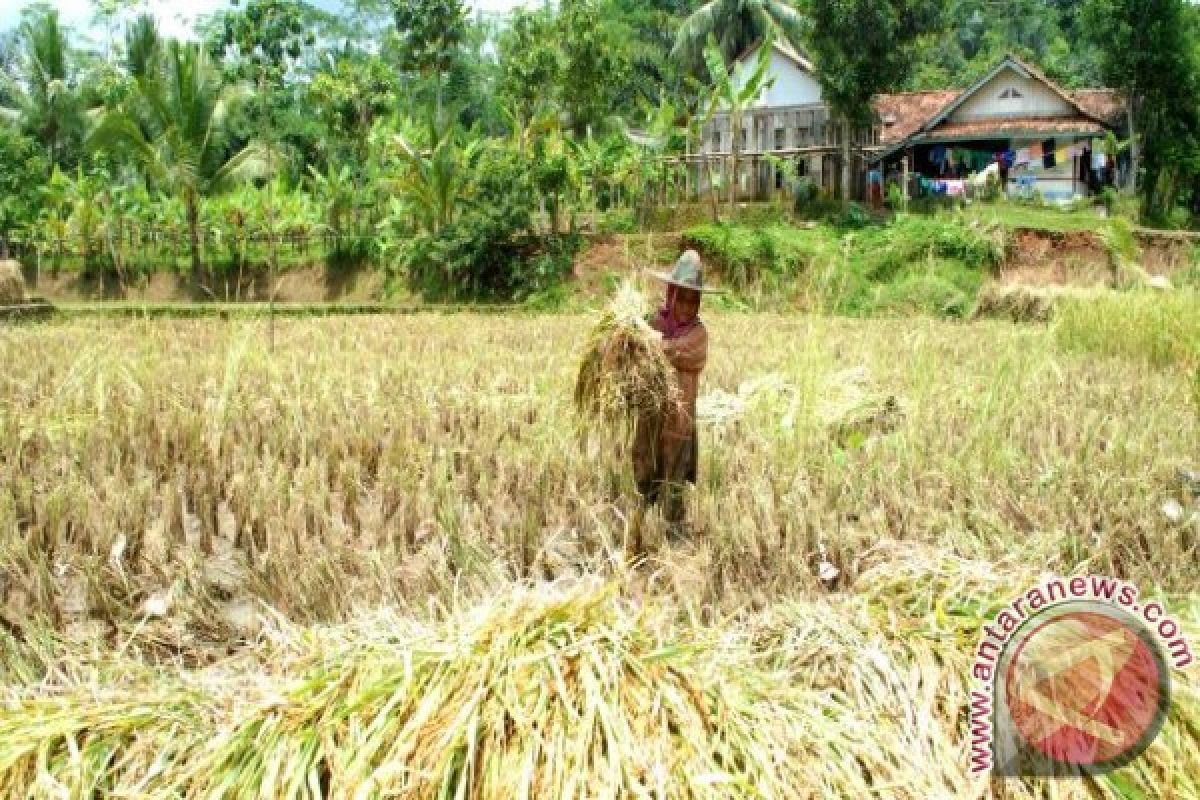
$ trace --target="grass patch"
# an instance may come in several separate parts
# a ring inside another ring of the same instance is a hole
[[[1068,351],[1141,360],[1156,366],[1192,363],[1200,359],[1200,292],[1183,290],[1165,293],[1150,291],[1098,294],[1085,298],[1068,298],[1059,304],[1055,316],[1054,335],[1059,346]]]
[[[742,224],[709,223],[689,228],[683,235],[684,245],[696,249],[719,268],[729,285],[742,290],[753,284],[777,285],[782,282],[793,279],[816,259],[831,252],[835,241],[834,233],[826,226],[809,229],[776,224],[757,227]]]
[[[991,203],[974,203],[963,208],[960,213],[967,218],[988,223],[997,222],[1010,229],[1024,229],[1063,232],[1085,231],[1100,232],[1106,228],[1109,220],[1101,216],[1094,209],[1068,210],[1052,208],[1036,208],[1005,202]]]

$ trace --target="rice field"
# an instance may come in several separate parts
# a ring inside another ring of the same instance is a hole
[[[575,409],[576,378],[594,316],[426,315],[278,320],[272,352],[263,320],[82,320],[3,328],[0,341],[0,657],[0,797],[1098,797],[1200,797],[1200,696],[1194,676],[1179,673],[1167,727],[1142,759],[1106,777],[1073,782],[993,782],[969,774],[967,714],[970,657],[989,614],[1047,572],[1114,574],[1163,599],[1195,642],[1200,641],[1199,515],[1179,476],[1200,459],[1195,349],[1096,345],[1101,318],[1071,317],[1067,328],[909,319],[870,320],[705,313],[711,348],[701,387],[700,480],[692,500],[693,540],[668,544],[651,516],[647,559],[631,565],[621,548],[636,505],[621,448],[597,441]]]

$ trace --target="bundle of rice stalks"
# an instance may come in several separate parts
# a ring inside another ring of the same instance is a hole
[[[717,388],[697,399],[697,417],[699,421],[721,423],[745,414],[754,403],[761,399],[768,398],[773,401],[782,401],[773,404],[772,412],[780,412],[785,428],[791,426],[788,421],[796,400],[796,387],[788,382],[779,373],[770,373],[740,383],[736,395]]]
[[[675,642],[656,632],[670,627],[666,617],[628,608],[610,588],[559,595],[517,592],[436,632],[418,632],[382,617],[345,635],[307,634],[298,660],[267,680],[233,676],[179,687],[128,685],[103,691],[72,686],[51,699],[27,694],[10,699],[0,725],[0,797],[21,796],[34,784],[71,796],[508,798],[513,797],[801,797],[821,794],[800,751],[812,737],[798,694],[736,652],[704,644],[706,633]],[[854,762],[831,759],[830,770],[855,770]]]
[[[658,335],[645,320],[646,303],[642,294],[629,283],[625,283],[619,290],[590,333],[577,376],[574,399],[577,410],[586,418],[613,429],[631,433],[639,418],[661,419],[673,405],[682,402],[674,371],[657,339]]]
[[[904,417],[904,409],[896,396],[878,391],[874,388],[868,371],[863,367],[855,367],[830,375],[824,383],[817,409],[817,417],[840,447],[858,446],[873,436],[887,434],[894,430]]]
[[[19,263],[11,260],[0,261],[0,306],[20,305],[25,302],[25,283],[23,274]]]
[[[974,314],[975,318],[994,318],[1010,320],[1014,322],[1043,323],[1051,319],[1059,293],[1050,289],[1021,286],[1004,286],[996,284],[987,284],[979,292]]]

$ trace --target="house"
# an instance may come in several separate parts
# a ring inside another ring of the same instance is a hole
[[[964,193],[968,176],[995,173],[1000,188],[1012,196],[1038,194],[1049,202],[1069,202],[1119,182],[1122,165],[1107,159],[1102,142],[1107,133],[1124,134],[1125,108],[1117,92],[1103,88],[1067,92],[1030,65],[1011,54],[966,90],[905,93],[878,96],[873,103],[880,125],[880,145],[870,149],[873,179],[900,175],[905,168],[913,175],[909,193],[954,194]]]
[[[911,178],[910,193],[964,192],[968,175],[993,172],[1005,191],[1013,195],[1038,193],[1048,201],[1070,201],[1121,181],[1122,164],[1109,164],[1099,144],[1107,133],[1125,134],[1125,108],[1116,91],[1105,89],[1064,90],[1033,67],[1010,54],[970,88],[880,95],[873,102],[876,125],[851,133],[855,198],[881,198],[883,177],[899,179],[905,158]],[[744,114],[739,132],[738,195],[744,199],[766,199],[787,180],[781,165],[791,163],[797,176],[807,177],[828,191],[838,184],[842,128],[831,119],[812,63],[782,40],[774,42],[768,71],[774,82]],[[733,135],[729,113],[718,112],[703,128],[698,151],[684,156],[697,190],[707,190],[710,174],[727,188]],[[741,56],[733,66],[734,81],[741,81],[757,60],[760,43]]]
[[[741,119],[738,174],[739,198],[763,199],[775,190],[783,188],[784,172],[779,165],[783,162],[792,162],[797,176],[808,177],[820,186],[831,189],[838,182],[837,157],[840,152],[842,129],[830,119],[812,63],[783,40],[775,40],[770,54],[769,73],[773,81]],[[693,168],[697,188],[703,191],[709,186],[708,170],[721,177],[720,185],[726,187],[734,133],[728,112],[717,112],[702,130],[699,152],[683,157]],[[738,58],[732,68],[733,80],[740,86],[756,64],[762,44],[758,43]],[[851,142],[860,153],[864,146],[880,144],[878,128],[870,128],[855,132]]]

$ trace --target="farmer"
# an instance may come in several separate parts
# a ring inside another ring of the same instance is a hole
[[[701,293],[715,291],[703,287],[703,270],[698,253],[689,249],[681,255],[670,275],[652,272],[653,276],[666,283],[665,304],[648,320],[651,327],[659,333],[663,350],[675,370],[683,401],[677,406],[672,406],[662,419],[644,415],[637,423],[632,456],[635,478],[642,503],[634,528],[636,549],[641,549],[640,531],[641,519],[648,507],[660,502],[671,539],[684,535],[684,484],[696,482],[698,451],[695,412],[700,374],[706,365],[708,338],[705,328],[698,316]]]

